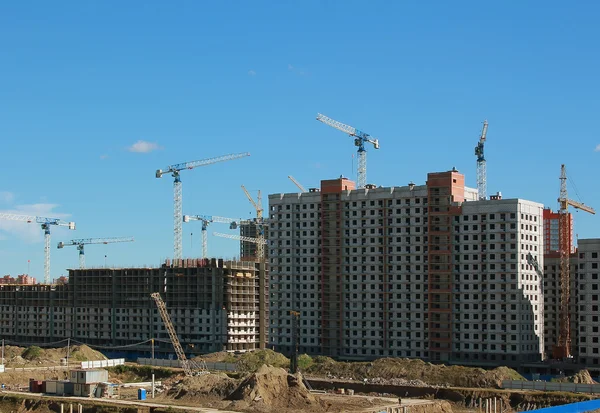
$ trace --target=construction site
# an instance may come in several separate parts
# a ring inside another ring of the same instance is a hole
[[[122,357],[127,361],[177,359],[174,369],[130,367],[128,380],[143,382],[158,370],[164,377],[156,395],[152,379],[152,412],[171,406],[201,406],[212,411],[276,412],[333,411],[448,413],[454,410],[497,412],[532,409],[595,398],[580,392],[567,395],[548,392],[533,395],[507,387],[543,377],[592,386],[600,372],[598,317],[599,239],[580,239],[575,247],[570,207],[594,214],[595,209],[568,198],[566,167],[561,165],[559,207],[557,213],[535,201],[487,194],[484,148],[489,123],[484,123],[475,151],[477,162],[477,189],[465,186],[465,175],[456,169],[428,173],[424,183],[385,187],[368,183],[366,172],[366,146],[379,149],[379,139],[318,113],[317,120],[351,136],[359,150],[357,182],[345,177],[321,180],[319,188],[307,188],[289,175],[299,191],[269,194],[267,211],[263,209],[261,192],[254,198],[244,185],[240,186],[257,216],[244,220],[207,215],[184,215],[180,172],[249,156],[243,153],[171,165],[155,172],[155,177],[173,176],[173,257],[156,267],[85,268],[85,245],[133,242],[133,237],[75,239],[58,243],[59,249],[74,245],[79,253],[79,268],[69,269],[68,282],[52,283],[50,269],[50,228],[60,225],[75,230],[75,223],[53,218],[0,213],[0,219],[40,224],[44,234],[44,284],[0,284],[0,332],[6,345],[48,348],[74,344],[94,347],[111,358]],[[240,233],[212,233],[240,243],[239,261],[210,258],[208,251],[208,227],[221,222]],[[183,224],[198,220],[202,226],[202,258],[183,258]],[[14,370],[0,374],[16,387],[25,385],[13,358],[3,366]],[[61,380],[62,371],[24,371],[51,380]],[[124,390],[118,400],[135,400],[136,409],[148,403]],[[109,379],[121,381],[125,367],[111,367]],[[223,373],[205,363],[224,363],[235,368]],[[48,384],[40,380],[36,393],[48,393]]]

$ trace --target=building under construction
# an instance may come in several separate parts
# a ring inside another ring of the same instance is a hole
[[[4,340],[22,345],[29,344],[45,345],[69,338],[82,343],[98,346],[106,349],[125,350],[135,353],[149,353],[151,349],[150,339],[155,339],[155,354],[172,353],[173,349],[159,313],[150,294],[158,291],[165,302],[173,324],[186,353],[201,354],[217,351],[247,351],[258,347],[258,271],[254,262],[237,262],[212,259],[177,260],[176,265],[169,261],[160,267],[148,268],[106,268],[69,270],[69,283],[65,285],[0,285],[0,331]]]
[[[356,190],[354,182],[344,178],[322,181],[320,191],[269,195],[270,281],[271,301],[270,346],[278,351],[292,352],[292,311],[300,311],[300,352],[352,359],[372,359],[382,357],[409,357],[466,364],[510,365],[541,360],[543,353],[543,300],[541,280],[525,257],[531,253],[543,267],[543,205],[520,199],[504,199],[498,194],[481,201],[476,190],[465,187],[463,174],[453,171],[428,174],[426,184],[395,187],[378,187],[371,185]]]

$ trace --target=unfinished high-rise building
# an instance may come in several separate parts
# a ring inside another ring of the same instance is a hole
[[[463,174],[453,171],[428,174],[426,185],[355,188],[354,182],[344,178],[321,181],[321,189],[303,193],[273,194],[269,196],[270,278],[271,306],[270,347],[289,353],[292,345],[292,319],[289,311],[300,311],[300,351],[349,359],[370,359],[380,357],[411,357],[440,361],[483,364],[514,364],[540,360],[543,352],[543,302],[540,279],[525,258],[531,252],[543,266],[543,225],[541,204],[520,199],[502,199],[500,194],[479,202],[476,190],[465,187]]]
[[[26,286],[0,285],[0,332],[3,338],[12,343],[50,344],[68,338],[78,342],[109,348],[127,349],[132,354],[150,352],[150,339],[155,339],[156,353],[173,353],[168,334],[150,293],[159,292],[165,302],[176,331],[187,354],[201,354],[217,351],[244,351],[256,349],[258,341],[258,309],[257,270],[254,262],[237,262],[212,259],[194,260],[185,258],[174,265],[168,261],[160,267],[144,268],[109,268],[69,270],[69,283],[65,285],[42,285]]]

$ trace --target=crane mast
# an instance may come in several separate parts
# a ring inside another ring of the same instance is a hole
[[[358,184],[358,188],[364,188],[367,183],[367,160],[365,143],[373,144],[375,149],[379,149],[379,143],[378,139],[373,138],[368,134],[353,127],[332,119],[322,114],[318,113],[316,119],[317,120],[325,124],[343,132],[354,138],[354,144],[358,147],[357,151],[358,155],[358,168],[357,170],[358,174],[357,178]]]
[[[173,193],[174,201],[174,214],[173,218],[174,230],[174,259],[183,259],[182,223],[183,221],[182,204],[182,187],[180,175],[180,171],[187,169],[193,169],[197,167],[204,166],[220,162],[234,160],[251,155],[248,153],[241,153],[239,154],[231,154],[213,158],[170,165],[164,171],[160,169],[155,172],[156,178],[160,178],[165,174],[172,174],[174,181]]]
[[[527,263],[533,267],[536,273],[539,278],[539,290],[543,297],[544,286],[543,282],[544,276],[543,272],[537,260],[537,258],[532,255],[529,251],[526,257]],[[542,304],[540,307],[540,316],[541,320],[544,320],[544,307]],[[541,334],[541,339],[544,340],[544,334]],[[544,344],[542,342],[541,348],[544,348]]]
[[[186,376],[193,376],[196,370],[197,371],[205,370],[192,360],[187,359],[187,358],[179,340],[167,310],[166,306],[159,293],[156,293],[152,293],[151,296],[155,302],[172,343],[177,356],[180,361]]]
[[[75,230],[76,226],[74,222],[67,222],[60,219],[23,215],[4,213],[0,213],[0,219],[30,223],[39,223],[44,232],[44,283],[47,284],[50,282],[50,254],[51,226],[59,226],[66,227],[71,230]]]
[[[488,123],[486,119],[483,124],[482,132],[478,143],[475,149],[475,154],[477,158],[477,182],[478,196],[479,200],[485,200],[487,197],[487,181],[486,162],[484,154],[484,144],[486,140],[487,131],[488,127]]]
[[[97,238],[75,239],[65,242],[59,242],[57,246],[58,249],[61,249],[67,246],[77,246],[77,250],[79,251],[79,265],[80,269],[85,269],[85,251],[84,246],[91,244],[105,244],[125,242],[133,242],[135,238],[131,237],[112,237],[110,238]]]
[[[557,344],[553,348],[553,358],[557,359],[570,358],[571,354],[570,304],[571,286],[571,280],[569,260],[572,243],[570,229],[570,223],[568,209],[569,205],[595,215],[595,210],[581,203],[568,199],[567,178],[566,169],[565,164],[561,165],[560,186],[560,195],[558,199],[559,207],[559,235],[560,269],[559,286],[560,290],[559,313],[559,328]]]
[[[230,229],[236,229],[238,225],[238,220],[230,218],[226,218],[217,216],[195,215],[183,215],[183,222],[197,221],[201,221],[202,225],[201,231],[202,237],[202,258],[208,258],[208,247],[207,226],[214,222],[225,223],[230,224]]]

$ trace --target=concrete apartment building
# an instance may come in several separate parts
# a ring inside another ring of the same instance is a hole
[[[579,362],[585,365],[596,373],[600,372],[600,324],[599,320],[600,314],[599,308],[600,304],[600,239],[582,239],[578,241],[576,280],[576,298],[575,302],[576,308],[576,332],[574,343],[574,353]]]
[[[193,260],[189,259],[174,265],[167,261],[163,266],[152,268],[113,268],[69,270],[69,283],[64,285],[40,285],[28,286],[0,285],[0,335],[10,342],[41,344],[54,342],[68,338],[87,344],[110,347],[133,346],[128,349],[133,352],[147,352],[151,350],[149,343],[139,344],[152,338],[156,339],[155,349],[157,353],[174,353],[169,337],[155,304],[149,294],[160,292],[169,312],[176,331],[186,352],[200,354],[216,351],[244,351],[256,349],[258,340],[258,306],[257,271],[254,263],[217,260]]]
[[[344,178],[322,181],[320,190],[312,190],[306,193],[274,194],[269,196],[270,278],[271,299],[270,346],[277,351],[291,351],[292,323],[289,310],[300,310],[300,351],[349,359],[370,359],[380,357],[412,357],[430,360],[480,364],[508,364],[540,360],[543,346],[543,306],[540,280],[525,259],[529,251],[543,264],[543,206],[529,201],[497,197],[488,201],[477,201],[477,190],[464,187],[464,175],[454,171],[428,174],[427,184],[385,188],[372,186],[356,190],[354,183]]]

